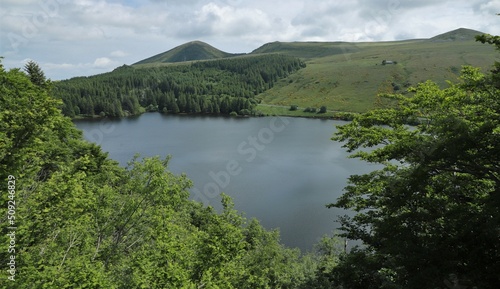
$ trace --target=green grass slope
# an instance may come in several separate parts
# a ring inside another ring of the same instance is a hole
[[[206,43],[199,41],[193,41],[176,47],[163,53],[158,54],[149,58],[142,60],[133,65],[143,64],[166,63],[186,62],[187,61],[204,60],[217,59],[230,57],[238,55],[225,52],[213,47]]]
[[[305,59],[309,59],[341,54],[358,52],[359,48],[353,43],[341,42],[272,42],[264,45],[251,52],[251,54],[278,53],[298,57]]]
[[[297,56],[306,60],[307,67],[278,82],[273,88],[262,93],[258,97],[266,104],[289,106],[293,104],[302,107],[318,107],[325,105],[330,110],[361,112],[377,107],[381,102],[376,94],[384,92],[404,92],[407,87],[430,79],[445,87],[447,80],[456,81],[463,64],[481,67],[486,71],[491,67],[497,54],[492,46],[479,43],[474,40],[474,36],[482,32],[466,29],[459,29],[427,39],[387,42],[355,43],[272,43],[263,46],[251,53],[280,53]],[[383,60],[394,60],[397,64],[382,65]]]

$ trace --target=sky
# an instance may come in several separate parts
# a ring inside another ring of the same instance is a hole
[[[4,57],[2,63],[7,68],[23,67],[27,61],[34,60],[41,66],[48,78],[58,80],[107,72],[124,64],[129,65],[193,40],[204,41],[217,48],[230,53],[248,53],[266,43],[276,41],[344,41],[353,42],[376,41],[388,41],[430,37],[462,27],[496,35],[500,33],[500,0],[309,0],[95,0],[0,0],[0,56]]]

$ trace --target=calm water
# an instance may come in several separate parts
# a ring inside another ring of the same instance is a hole
[[[341,193],[349,175],[373,171],[374,167],[353,159],[347,159],[347,154],[340,144],[330,140],[337,126],[345,123],[340,121],[294,118],[267,117],[263,118],[233,118],[194,116],[168,116],[156,113],[148,113],[138,117],[112,120],[81,120],[75,122],[78,128],[83,129],[86,139],[99,144],[111,157],[124,165],[137,153],[144,157],[158,155],[162,156],[171,155],[170,170],[176,173],[186,173],[193,182],[192,197],[209,205],[220,208],[219,192],[225,192],[233,198],[236,208],[248,218],[258,218],[267,229],[280,228],[282,241],[289,246],[310,250],[320,237],[333,231],[339,225],[335,222],[338,215],[345,215],[345,211],[325,208],[326,204],[334,202]]]

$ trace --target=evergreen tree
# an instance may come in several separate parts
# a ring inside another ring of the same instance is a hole
[[[288,74],[287,70],[293,67],[295,72],[302,67],[300,62],[296,58],[277,55],[261,55],[243,58],[235,58],[213,61],[203,61],[182,65],[148,68],[121,67],[111,72],[89,77],[79,77],[68,80],[55,82],[54,91],[56,96],[64,101],[63,113],[72,117],[77,105],[80,109],[80,113],[86,115],[103,112],[107,115],[113,116],[117,110],[111,104],[118,100],[121,105],[121,110],[133,114],[141,113],[147,108],[154,108],[158,106],[158,111],[163,111],[167,106],[167,111],[176,110],[172,102],[177,101],[178,108],[181,112],[192,113],[208,112],[228,114],[232,111],[239,111],[243,109],[253,109],[254,103],[248,108],[248,103],[240,103],[245,99],[254,99],[257,94],[272,86],[272,83],[266,83],[261,76],[261,72],[265,74],[268,79],[274,81]],[[221,111],[221,102],[217,103],[219,110],[215,109],[213,95],[223,95],[229,97],[229,105],[226,101]]]
[[[42,87],[48,85],[47,80],[43,71],[37,63],[30,59],[24,67],[25,72],[27,73],[31,82],[36,85]]]

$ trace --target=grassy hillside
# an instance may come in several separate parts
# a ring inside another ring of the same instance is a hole
[[[475,36],[483,33],[462,28],[428,39],[418,39],[402,41],[353,43],[341,42],[274,42],[266,44],[248,54],[237,55],[224,52],[200,41],[189,42],[165,52],[140,61],[129,67],[127,71],[137,79],[153,71],[176,71],[167,75],[157,74],[154,83],[170,82],[159,89],[156,84],[142,87],[147,81],[120,78],[120,68],[108,75],[114,80],[85,86],[81,92],[71,87],[71,93],[65,92],[59,96],[69,102],[66,112],[77,115],[86,111],[90,114],[96,114],[100,111],[112,115],[120,115],[120,109],[130,111],[130,107],[162,107],[157,98],[159,94],[172,95],[172,99],[178,99],[181,90],[196,98],[201,107],[214,97],[247,97],[250,92],[252,100],[264,104],[256,108],[264,112],[282,110],[295,104],[302,110],[308,107],[319,108],[326,105],[328,111],[363,112],[381,105],[382,101],[377,95],[381,93],[404,93],[408,87],[430,79],[445,88],[447,81],[456,81],[463,65],[482,67],[484,71],[489,70],[496,56],[495,48],[475,41]],[[295,59],[288,64],[281,61],[256,65],[258,57],[298,57],[308,66],[297,71]],[[227,60],[238,64],[238,68],[230,73],[244,74],[234,78],[228,76],[226,69]],[[186,72],[199,65],[210,67],[210,72],[197,72],[193,75]],[[124,105],[127,99],[137,99],[134,105]],[[280,73],[273,72],[272,65],[276,65]],[[111,89],[112,84],[121,83],[119,87]],[[115,82],[116,75],[121,80]],[[92,86],[95,91],[87,91]],[[144,101],[148,96],[151,101]],[[175,81],[168,79],[174,77]]]
[[[179,46],[167,51],[135,63],[136,64],[166,63],[170,63],[190,61],[199,60],[205,60],[225,58],[235,56],[238,54],[233,54],[221,51],[213,47],[206,43],[198,41],[194,41]]]
[[[265,104],[282,105],[296,104],[300,107],[318,107],[325,105],[330,110],[361,112],[376,107],[380,100],[376,95],[382,92],[404,92],[407,87],[429,79],[445,87],[447,80],[456,80],[463,65],[481,66],[485,71],[489,69],[497,54],[491,46],[478,43],[473,38],[481,32],[465,29],[459,29],[428,39],[388,42],[356,43],[270,43],[254,51],[253,53],[281,53],[300,57],[306,60],[307,67],[280,81],[271,89],[264,92],[258,96]],[[397,64],[382,65],[383,60],[394,60]]]
[[[355,43],[339,42],[271,42],[273,43],[268,43],[251,52],[251,54],[278,53],[298,57],[305,59],[310,59],[323,57],[331,55],[338,55],[348,53],[354,53],[360,50]]]

